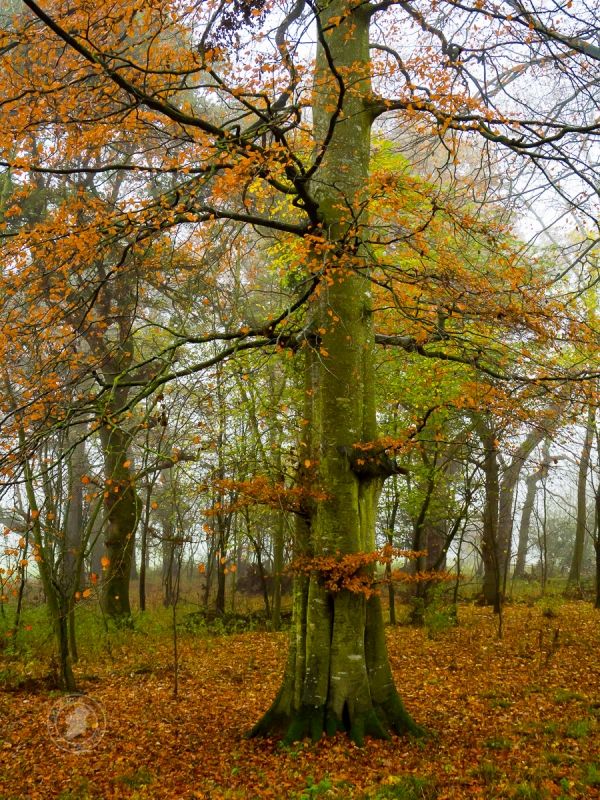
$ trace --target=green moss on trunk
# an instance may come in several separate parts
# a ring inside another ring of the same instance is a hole
[[[350,458],[357,444],[373,442],[377,437],[373,368],[374,338],[371,309],[368,254],[361,241],[368,228],[367,207],[371,117],[366,109],[370,99],[369,16],[363,4],[348,0],[330,0],[320,13],[321,42],[317,50],[313,112],[316,156],[322,159],[311,188],[319,207],[323,231],[331,246],[327,262],[317,247],[313,256],[323,279],[311,309],[309,325],[319,337],[319,345],[305,347],[305,418],[309,421],[300,448],[301,462],[312,465],[309,474],[299,473],[300,482],[318,484],[326,498],[309,506],[297,533],[296,548],[306,555],[324,556],[369,552],[374,549],[377,504],[383,480],[378,474],[357,474]],[[385,737],[391,732],[418,731],[396,694],[385,645],[379,600],[343,589],[335,594],[327,590],[320,575],[297,578],[290,653],[282,687],[270,710],[252,731],[253,735],[284,733],[287,740],[345,731],[361,745],[366,735]]]
[[[104,543],[105,555],[108,561],[103,577],[102,606],[105,614],[119,624],[129,624],[131,617],[131,610],[129,592],[132,560],[134,551],[134,538],[140,514],[140,502],[135,489],[132,472],[129,466],[128,450],[129,438],[120,428],[104,428],[101,432],[107,484],[104,498],[106,517],[106,523]]]
[[[271,707],[250,732],[252,736],[282,736],[287,743],[308,737],[314,741],[337,732],[346,732],[355,743],[363,745],[365,736],[388,738],[391,733],[420,735],[424,733],[407,712],[396,690],[387,654],[381,605],[377,595],[367,599],[362,596],[343,591],[330,598],[325,608],[331,633],[331,645],[319,651],[317,662],[312,660],[315,641],[302,636],[303,618],[295,620],[283,683]],[[304,667],[306,652],[308,663],[319,664],[319,681],[308,679]],[[308,609],[308,587],[306,579],[298,579],[305,584],[306,603],[297,597],[296,610],[302,613]]]

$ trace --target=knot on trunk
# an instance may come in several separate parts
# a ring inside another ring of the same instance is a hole
[[[408,470],[400,465],[395,458],[389,456],[385,450],[368,451],[360,447],[339,447],[337,451],[346,456],[353,472],[362,479],[366,480],[379,478],[384,479],[393,475],[401,474],[404,475],[408,474]]]

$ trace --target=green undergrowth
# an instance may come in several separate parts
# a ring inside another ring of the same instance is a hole
[[[436,800],[439,793],[436,779],[428,776],[424,777],[410,775],[406,776],[390,776],[385,781],[362,796],[360,800]]]
[[[119,664],[121,653],[137,649],[145,652],[152,647],[152,642],[163,643],[173,638],[173,609],[159,606],[145,612],[136,612],[132,617],[130,627],[116,625],[107,620],[96,603],[83,601],[76,609],[76,639],[79,658],[79,675],[85,681],[94,681],[94,665],[108,662]],[[55,639],[46,606],[25,607],[16,636],[13,631],[14,609],[9,605],[4,607],[5,615],[0,617],[0,688],[9,691],[40,691],[52,689],[57,684],[54,675],[57,671]],[[177,633],[180,639],[204,638],[267,630],[268,626],[263,613],[254,610],[245,614],[228,612],[222,615],[205,611],[190,603],[182,603],[176,610]],[[283,628],[290,623],[289,614],[283,614]]]

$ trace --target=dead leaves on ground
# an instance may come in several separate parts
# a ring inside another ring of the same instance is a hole
[[[314,746],[304,742],[284,749],[274,741],[243,739],[243,734],[268,706],[278,686],[285,659],[286,634],[249,633],[224,637],[181,637],[180,698],[174,700],[169,642],[136,635],[115,664],[82,664],[81,669],[96,672],[100,679],[81,684],[106,712],[106,731],[89,752],[77,753],[58,750],[48,733],[47,721],[57,697],[51,693],[0,694],[1,742],[0,798],[82,800],[229,798],[410,798],[415,797],[460,798],[600,798],[600,615],[583,603],[564,604],[555,618],[544,617],[539,606],[507,608],[504,640],[495,639],[496,620],[489,609],[460,608],[460,625],[429,638],[425,630],[401,627],[388,631],[390,657],[399,687],[409,710],[432,734],[427,741],[394,738],[389,742],[370,742],[360,751],[341,736]]]

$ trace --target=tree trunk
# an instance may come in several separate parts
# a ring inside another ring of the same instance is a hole
[[[149,483],[146,494],[143,525],[141,530],[140,543],[141,552],[140,561],[139,584],[139,603],[140,611],[146,611],[146,582],[148,563],[148,545],[149,523],[149,514],[151,494],[151,484]]]
[[[162,529],[162,574],[163,596],[163,606],[167,608],[173,605],[175,601],[175,589],[177,582],[177,545],[175,537],[175,532],[171,520],[163,520]]]
[[[597,482],[595,492],[595,530],[594,543],[595,549],[596,585],[595,608],[600,610],[600,482]],[[600,429],[595,425],[596,443],[598,462],[598,475],[600,475]]]
[[[320,271],[325,269],[322,289],[314,302],[310,324],[312,342],[306,348],[306,432],[300,451],[299,483],[309,492],[317,486],[326,499],[305,502],[305,517],[300,520],[295,543],[308,555],[336,559],[341,555],[367,553],[375,548],[376,509],[383,476],[374,469],[364,470],[353,457],[356,443],[372,442],[377,438],[373,379],[373,336],[368,277],[364,272],[366,254],[358,243],[366,222],[364,207],[368,177],[371,120],[364,102],[370,96],[368,14],[363,6],[343,0],[331,0],[320,14],[320,25],[327,47],[319,44],[316,61],[314,119],[317,146],[331,135],[314,187],[323,224],[321,229],[331,245],[329,262],[323,263],[323,250],[312,253]],[[309,735],[314,739],[344,729],[356,743],[362,743],[365,733],[385,738],[389,731],[403,732],[419,730],[405,710],[394,685],[386,649],[380,597],[347,590],[329,591],[315,568],[309,576],[296,577],[291,646],[283,684],[270,710],[253,729],[254,735],[285,731],[288,742]],[[339,84],[330,67],[331,63],[349,91],[338,97]],[[334,126],[330,126],[332,110],[340,103],[343,112]]]
[[[574,547],[568,580],[568,587],[570,590],[580,588],[581,573],[587,523],[586,488],[595,423],[595,409],[591,403],[588,412],[584,440],[579,464],[577,494],[576,529]]]
[[[220,539],[221,545],[219,552],[219,556],[216,563],[217,571],[217,590],[215,602],[215,609],[218,615],[223,615],[225,612],[226,583],[225,564],[223,560],[225,557],[225,550],[221,549],[224,540]]]
[[[542,471],[538,469],[526,478],[526,495],[522,510],[519,531],[518,545],[516,562],[514,572],[514,577],[522,580],[525,576],[526,559],[529,546],[529,537],[531,518],[537,489],[537,485],[542,475]]]
[[[596,536],[594,541],[595,551],[595,561],[596,573],[595,577],[596,581],[595,608],[600,610],[600,527],[600,491],[596,496]]]
[[[31,518],[33,538],[41,557],[38,563],[39,573],[45,595],[45,599],[57,645],[58,657],[58,683],[61,689],[72,692],[77,691],[76,683],[72,667],[72,662],[69,644],[68,619],[69,615],[69,600],[64,594],[60,583],[53,571],[53,566],[50,549],[44,539],[42,532],[30,465],[26,459],[24,466],[25,487],[30,510],[36,514]],[[19,433],[21,445],[24,443],[24,433],[20,429]]]
[[[60,579],[62,592],[67,599],[68,609],[68,636],[69,646],[72,662],[76,663],[78,659],[75,622],[75,592],[80,588],[83,559],[82,549],[86,549],[88,536],[85,535],[83,486],[82,479],[88,468],[84,441],[78,441],[74,446],[69,465],[69,496],[65,516],[65,548]],[[76,427],[74,432],[77,436],[79,432]],[[65,445],[70,446],[68,437]]]
[[[427,549],[427,517],[433,496],[435,485],[433,471],[429,472],[426,483],[426,488],[423,501],[417,518],[414,523],[413,538],[413,551],[420,552]],[[414,596],[410,619],[413,624],[422,625],[424,620],[426,586],[424,581],[417,581],[414,586]],[[419,555],[412,563],[412,574],[417,574],[425,572],[427,568],[428,555]]]
[[[133,540],[131,556],[130,577],[130,581],[136,581],[139,579],[139,575],[137,567],[136,557],[135,536],[135,530],[133,536]]]
[[[446,568],[446,543],[448,534],[447,530],[444,530],[442,521],[438,520],[434,521],[428,521],[425,526],[425,545],[427,550],[426,571],[444,571]]]
[[[129,591],[135,532],[140,514],[140,505],[133,480],[128,453],[129,436],[119,427],[105,427],[100,432],[105,464],[106,487],[104,497],[106,516],[106,526],[104,544],[108,562],[104,571],[102,602],[104,612],[116,622],[128,624],[131,618]]]
[[[480,434],[484,448],[484,463],[485,499],[483,515],[482,552],[482,558],[484,570],[482,592],[483,601],[488,605],[493,605],[497,614],[500,609],[500,582],[498,532],[498,513],[500,489],[498,454],[493,435],[486,429],[481,428]]]
[[[273,580],[272,595],[271,618],[271,625],[273,630],[279,630],[281,623],[281,583],[284,560],[285,520],[283,513],[280,513],[275,525],[273,537]]]
[[[262,560],[261,554],[259,548],[255,548],[257,559],[257,565],[260,578],[264,604],[265,604],[265,617],[267,620],[271,619],[271,611],[268,588],[267,578]]]
[[[388,589],[389,622],[391,626],[395,626],[397,621],[396,617],[395,598],[395,589],[392,577],[392,560],[387,560],[385,567],[385,573]],[[399,495],[395,493],[386,531],[386,543],[391,549],[394,545],[394,537],[397,517],[400,501]]]
[[[547,434],[551,417],[549,412],[541,424],[530,432],[518,448],[499,481],[497,450],[494,430],[484,422],[478,425],[480,437],[485,448],[484,465],[486,488],[486,496],[484,516],[484,534],[482,546],[484,566],[483,598],[485,603],[494,606],[494,610],[499,613],[511,557],[513,524],[514,520],[514,496],[520,473],[528,457]]]

